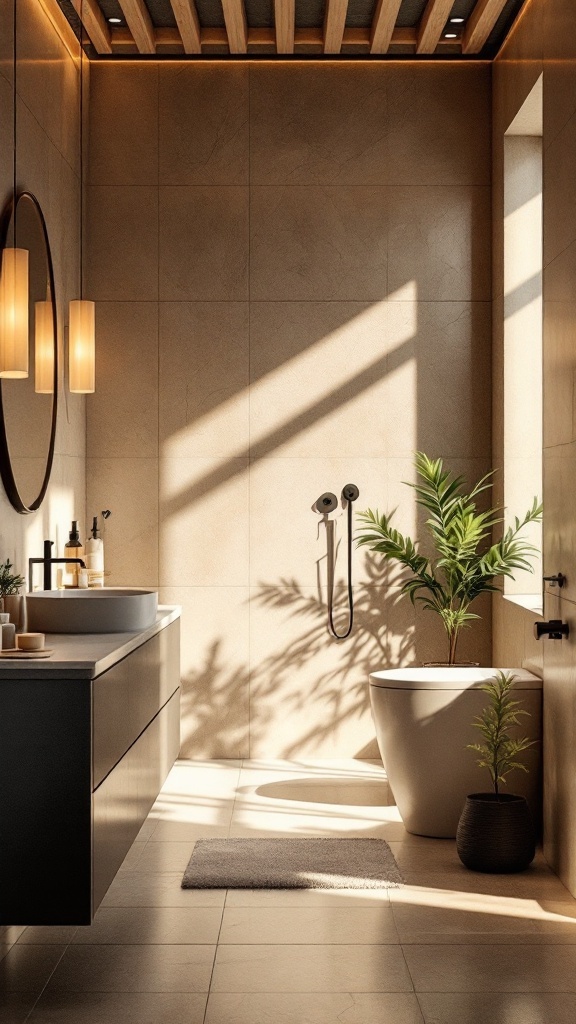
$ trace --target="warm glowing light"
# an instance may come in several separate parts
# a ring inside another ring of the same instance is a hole
[[[72,300],[69,306],[69,388],[72,393],[86,394],[95,392],[95,303],[88,300]]]
[[[54,390],[54,358],[55,346],[54,337],[53,306],[51,301],[44,301],[35,303],[35,392],[41,394],[52,394]]]
[[[18,248],[4,248],[2,258],[2,267],[0,277],[0,378],[27,378],[29,373],[28,338],[29,321],[28,304],[29,254],[27,250]]]

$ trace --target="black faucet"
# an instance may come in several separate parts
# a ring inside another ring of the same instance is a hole
[[[52,564],[72,563],[77,564],[82,568],[86,568],[85,563],[81,558],[51,558],[51,549],[54,542],[45,539],[44,544],[44,554],[43,558],[29,558],[29,592],[31,593],[33,589],[33,564],[43,564],[44,570],[44,577],[43,586],[44,590],[52,590]]]

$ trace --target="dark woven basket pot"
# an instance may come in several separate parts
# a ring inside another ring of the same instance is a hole
[[[456,841],[458,854],[463,864],[471,870],[488,873],[510,873],[525,870],[535,857],[535,831],[530,809],[524,797],[507,794],[480,793],[468,796],[458,825]]]

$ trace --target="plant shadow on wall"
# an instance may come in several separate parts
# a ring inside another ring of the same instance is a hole
[[[237,710],[250,703],[250,747],[259,751],[278,726],[281,755],[289,759],[326,749],[327,743],[337,746],[339,730],[370,715],[368,679],[371,670],[421,662],[425,657],[441,657],[443,639],[429,614],[414,608],[410,617],[401,596],[402,575],[371,553],[364,555],[362,580],[354,585],[355,620],[353,633],[345,642],[334,639],[328,632],[325,590],[319,586],[315,594],[292,578],[262,584],[252,592],[252,605],[277,613],[278,630],[274,651],[253,665],[251,673],[247,664],[231,665],[224,651],[224,638],[215,638],[206,651],[203,664],[185,674],[182,697],[183,746],[196,752],[196,756],[246,756],[245,727]],[[344,581],[338,577],[334,588],[336,622],[345,626],[348,613]],[[379,757],[375,742],[355,751],[357,757]],[[283,718],[299,722],[297,730],[288,735],[280,724]],[[475,638],[472,634],[464,642],[464,651],[472,658],[475,654]]]

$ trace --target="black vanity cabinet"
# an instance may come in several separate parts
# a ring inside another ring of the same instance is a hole
[[[89,924],[156,798],[179,751],[180,718],[179,618],[171,613],[149,639],[121,636],[122,644],[109,635],[92,664],[73,658],[84,637],[62,637],[63,653],[59,658],[59,643],[53,657],[59,661],[23,663],[2,662],[0,674],[0,925]]]

